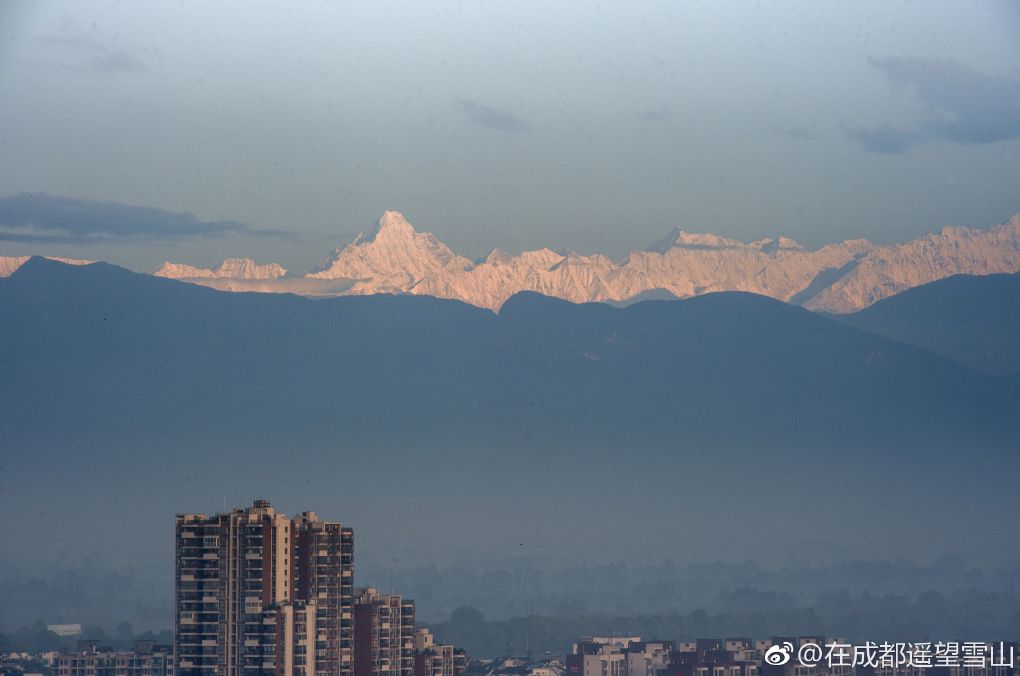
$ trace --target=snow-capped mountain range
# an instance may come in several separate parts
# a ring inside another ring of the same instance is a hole
[[[986,274],[1020,271],[1020,214],[1003,224],[986,229],[950,227],[903,244],[879,246],[858,238],[810,250],[785,237],[745,243],[711,234],[694,234],[678,229],[646,250],[632,252],[619,262],[598,254],[558,253],[547,248],[511,255],[497,249],[477,264],[453,251],[431,233],[416,231],[399,212],[386,211],[375,226],[322,260],[308,275],[294,275],[275,263],[260,265],[249,259],[231,258],[211,270],[167,261],[152,274],[229,291],[287,292],[313,296],[409,293],[456,299],[481,307],[497,309],[511,296],[523,290],[578,302],[595,301],[626,302],[645,297],[687,297],[718,291],[746,291],[800,304],[812,310],[851,313],[907,289],[955,274]],[[0,275],[10,275],[24,260],[0,257]]]

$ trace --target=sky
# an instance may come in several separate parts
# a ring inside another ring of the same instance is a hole
[[[748,240],[784,234],[812,247],[859,236],[880,243],[903,241],[948,225],[989,226],[1020,212],[1020,5],[1009,2],[537,2],[386,2],[302,3],[8,2],[0,4],[0,255],[44,254],[107,260],[143,272],[166,260],[209,266],[228,256],[247,256],[303,272],[393,208],[464,255],[478,258],[496,246],[511,252],[544,247],[617,256],[648,245],[676,227]]]

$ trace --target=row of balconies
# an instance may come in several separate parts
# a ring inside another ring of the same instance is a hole
[[[216,655],[216,648],[210,651],[209,647],[219,647],[219,642],[218,638],[195,638],[191,640],[177,640],[176,645],[176,652],[184,655]]]
[[[218,624],[219,620],[219,614],[214,612],[200,612],[192,610],[181,610],[180,613],[185,613],[190,612],[193,619],[191,620],[190,624],[197,625],[213,624],[214,625]]]
[[[183,567],[194,567],[202,565],[202,561],[209,561],[218,560],[218,552],[201,549],[190,549],[179,551],[176,557],[177,564],[179,569]],[[210,568],[214,568],[216,564],[207,566]]]
[[[225,659],[225,654],[221,651],[199,650],[193,650],[187,653],[178,653],[179,657],[202,663],[221,664]]]
[[[218,535],[220,531],[218,525],[208,524],[194,524],[186,528],[182,528],[177,531],[178,538],[186,539],[206,537],[211,533],[214,535]]]

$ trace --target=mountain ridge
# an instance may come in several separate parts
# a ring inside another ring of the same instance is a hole
[[[286,276],[288,271],[281,266],[275,263],[260,265],[250,258],[227,258],[214,268],[198,268],[185,264],[173,263],[166,261],[153,272],[153,276],[184,280],[191,279],[215,279],[224,278],[261,280],[274,279]]]
[[[307,275],[296,275],[274,263],[260,265],[249,259],[228,259],[215,268],[197,268],[184,264],[166,262],[152,274],[224,290],[292,293],[315,296],[403,293],[457,299],[479,307],[497,309],[518,291],[531,291],[575,302],[597,301],[624,305],[653,293],[686,298],[717,291],[746,291],[801,305],[811,310],[840,314],[852,313],[905,290],[956,274],[981,275],[1020,272],[1020,213],[1005,223],[987,228],[947,227],[902,244],[876,245],[865,239],[851,239],[810,250],[788,237],[766,238],[747,243],[709,233],[697,234],[678,228],[645,249],[632,251],[617,261],[601,254],[560,253],[545,247],[513,255],[496,248],[476,263],[452,250],[432,233],[416,231],[400,212],[386,211],[376,224],[320,261]],[[19,265],[13,258],[0,260],[0,276],[8,274]]]
[[[1020,374],[1020,273],[981,276],[956,275],[915,287],[880,301],[857,313],[833,316],[846,324],[902,342],[919,346],[989,374]]]

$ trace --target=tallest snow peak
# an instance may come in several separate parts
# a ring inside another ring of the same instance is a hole
[[[388,210],[383,213],[379,221],[380,228],[385,228],[405,226],[409,228],[411,227],[403,215],[397,211]]]
[[[385,239],[392,236],[398,237],[415,235],[415,231],[413,227],[404,217],[400,212],[388,210],[384,212],[380,219],[372,228],[358,236],[354,242],[355,245],[373,242],[382,235]]]
[[[371,229],[362,233],[350,244],[336,250],[334,254],[320,263],[308,276],[320,278],[340,278],[358,280],[374,280],[370,288],[375,292],[406,292],[425,277],[440,277],[451,271],[462,271],[472,267],[469,260],[457,255],[430,233],[416,231],[398,211],[386,211]],[[352,293],[360,291],[356,287]]]

